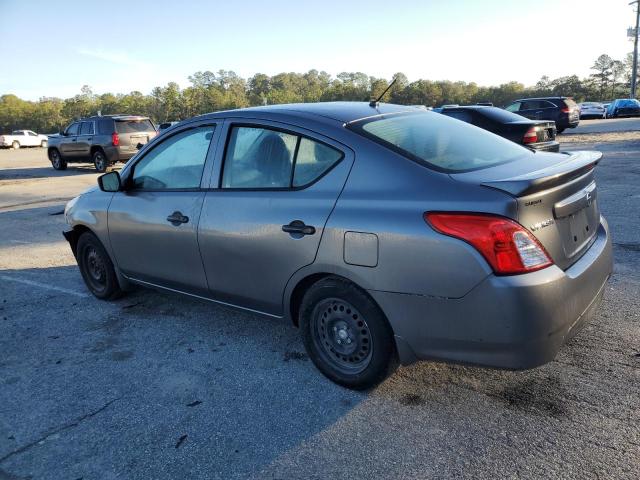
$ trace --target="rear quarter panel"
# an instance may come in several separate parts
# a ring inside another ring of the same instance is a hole
[[[516,215],[514,199],[500,192],[475,185],[463,185],[452,180],[448,175],[430,170],[365,139],[361,139],[355,148],[356,156],[351,173],[326,226],[315,263],[305,272],[298,272],[299,277],[312,272],[326,271],[344,276],[366,289],[454,298],[463,296],[491,273],[490,267],[475,249],[466,243],[437,233],[422,219],[425,211],[465,211],[488,212],[512,217]],[[378,239],[378,263],[373,267],[350,265],[344,261],[344,240],[346,232],[360,232],[375,234]]]

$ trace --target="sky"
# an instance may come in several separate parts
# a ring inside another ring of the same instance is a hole
[[[411,82],[418,79],[473,81],[480,85],[496,85],[514,80],[532,86],[544,75],[554,78],[572,74],[587,76],[595,59],[603,53],[622,60],[634,47],[625,34],[636,18],[628,0],[386,0],[282,0],[166,1],[160,0],[58,1],[0,0],[0,95],[10,93],[32,101],[44,96],[70,97],[80,92],[82,85],[89,85],[95,93],[126,93],[136,90],[146,93],[173,80],[183,87],[189,86],[188,76],[197,71],[232,70],[246,78],[256,73],[305,72],[311,69],[323,70],[335,76],[342,71],[357,71],[389,79],[396,72],[404,72]]]

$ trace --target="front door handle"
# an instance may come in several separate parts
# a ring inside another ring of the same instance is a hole
[[[182,213],[178,211],[176,211],[167,217],[167,221],[171,223],[171,224],[175,226],[179,226],[180,224],[187,223],[190,219],[186,216],[182,215]]]
[[[282,225],[282,231],[288,233],[292,234],[307,235],[311,235],[315,234],[316,230],[314,226],[305,225],[303,221],[298,220],[294,220],[287,225]]]

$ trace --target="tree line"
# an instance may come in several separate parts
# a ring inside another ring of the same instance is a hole
[[[359,72],[343,72],[334,77],[323,71],[311,70],[305,73],[281,73],[271,76],[259,72],[246,80],[232,71],[220,70],[216,73],[209,71],[197,72],[189,77],[190,86],[183,88],[173,81],[162,87],[155,87],[148,96],[136,90],[126,94],[95,94],[89,86],[83,86],[80,93],[68,99],[44,97],[37,101],[27,101],[10,94],[0,95],[0,132],[5,133],[17,129],[28,129],[43,133],[53,133],[61,130],[72,121],[101,112],[102,115],[121,113],[147,115],[155,122],[174,121],[213,111],[271,104],[344,100],[361,101],[376,98],[389,86],[389,81]],[[396,73],[392,79],[396,81],[381,101],[410,105],[438,106],[444,104],[470,104],[489,101],[498,106],[504,106],[517,98],[539,96],[571,96],[577,101],[603,101],[627,96],[631,77],[632,53],[623,62],[603,54],[597,58],[592,67],[594,73],[584,79],[574,75],[551,79],[545,75],[533,86],[527,87],[515,81],[491,87],[478,86],[475,82],[418,80],[410,82],[403,73]]]

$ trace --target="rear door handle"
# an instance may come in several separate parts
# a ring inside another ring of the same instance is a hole
[[[309,235],[313,235],[316,231],[315,227],[311,226],[305,225],[303,221],[298,220],[294,220],[287,225],[282,225],[282,231],[288,233],[292,234]]]
[[[171,223],[171,224],[175,226],[179,226],[180,224],[187,223],[190,219],[186,216],[182,215],[182,213],[178,211],[176,211],[167,217],[167,221]]]

